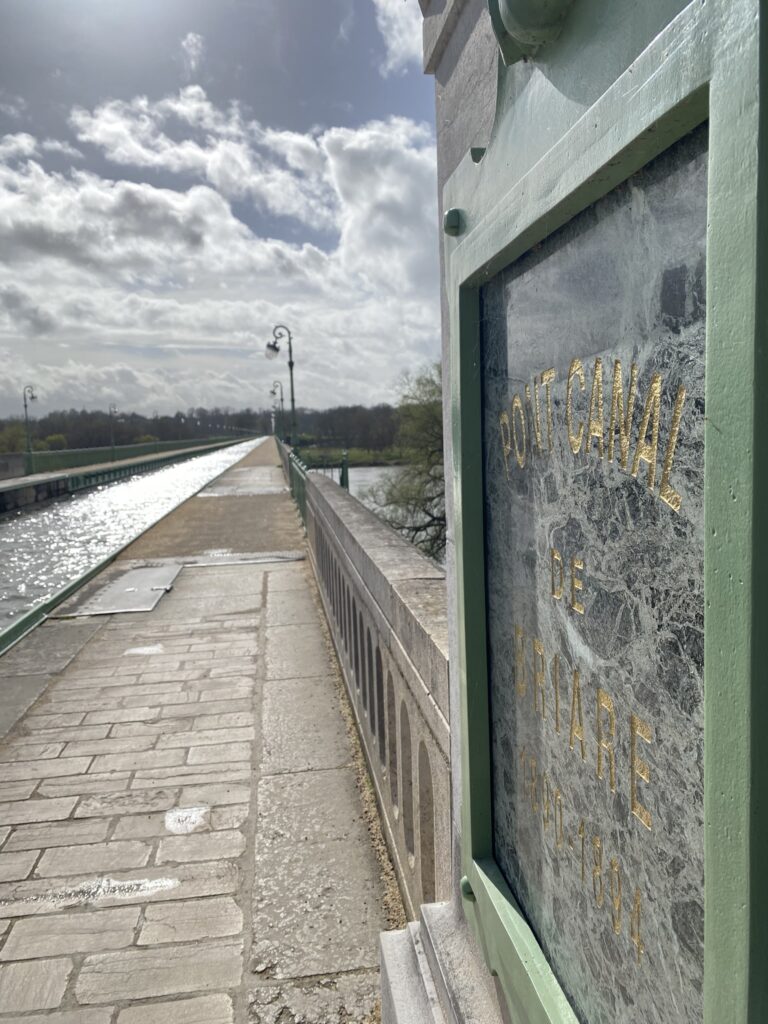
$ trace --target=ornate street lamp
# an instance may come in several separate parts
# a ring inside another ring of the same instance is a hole
[[[27,453],[31,456],[32,449],[31,436],[28,408],[28,401],[33,401],[37,400],[37,396],[32,385],[26,385],[23,390],[23,398],[25,422],[26,442],[26,447]]]
[[[271,359],[276,358],[280,351],[279,341],[287,338],[288,348],[288,362],[290,381],[291,415],[291,436],[287,439],[290,443],[296,436],[296,422],[294,388],[293,370],[294,364],[292,354],[292,336],[288,327],[282,324],[278,324],[273,329],[273,340],[266,344],[266,356]]]
[[[111,461],[115,462],[114,422],[114,419],[118,412],[117,406],[114,404],[109,404],[109,411],[110,440],[111,454]]]
[[[282,383],[279,381],[274,381],[270,392],[270,396],[275,397],[277,396],[279,387],[280,407],[280,429],[283,435],[285,434],[284,396]]]

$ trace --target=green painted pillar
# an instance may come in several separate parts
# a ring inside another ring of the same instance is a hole
[[[768,241],[766,118],[766,6],[755,0],[614,0],[501,0],[428,3],[424,9],[426,66],[438,79],[438,167],[442,191],[448,509],[456,556],[449,559],[456,879],[454,901],[477,938],[506,1018],[525,1024],[761,1024],[768,1021],[767,759],[760,746],[768,730],[764,596],[768,541],[759,526],[768,478],[766,447],[768,319],[763,281]],[[436,989],[455,1007],[468,995],[465,981],[433,934],[429,942],[443,979]],[[400,1019],[388,998],[383,1020]]]

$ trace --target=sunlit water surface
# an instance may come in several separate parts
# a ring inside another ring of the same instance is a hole
[[[249,441],[235,446],[142,474],[36,508],[21,511],[0,519],[0,631],[10,625],[13,620],[46,599],[133,539],[206,484],[242,458],[260,442]]]
[[[350,493],[361,501],[371,510],[378,513],[379,507],[368,490],[371,486],[376,485],[398,474],[402,468],[397,466],[381,466],[377,467],[350,467],[349,474]]]

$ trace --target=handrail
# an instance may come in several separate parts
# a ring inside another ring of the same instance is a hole
[[[306,481],[308,468],[294,451],[290,451],[288,456],[290,475],[290,485],[291,493],[299,508],[302,517],[302,521],[306,528]]]
[[[156,454],[196,447],[227,443],[236,443],[249,439],[247,435],[242,437],[218,436],[204,438],[182,439],[174,441],[155,441],[136,444],[67,449],[55,451],[34,451],[26,454],[26,471],[27,475],[95,464],[106,463],[138,457],[147,454]]]

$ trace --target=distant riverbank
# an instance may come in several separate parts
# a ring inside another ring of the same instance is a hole
[[[405,458],[399,449],[392,447],[378,450],[353,447],[346,450],[349,467],[359,467],[363,468],[385,466],[397,466],[405,464]],[[310,468],[321,468],[340,465],[344,449],[337,447],[311,446],[304,447],[295,446],[303,462]]]

